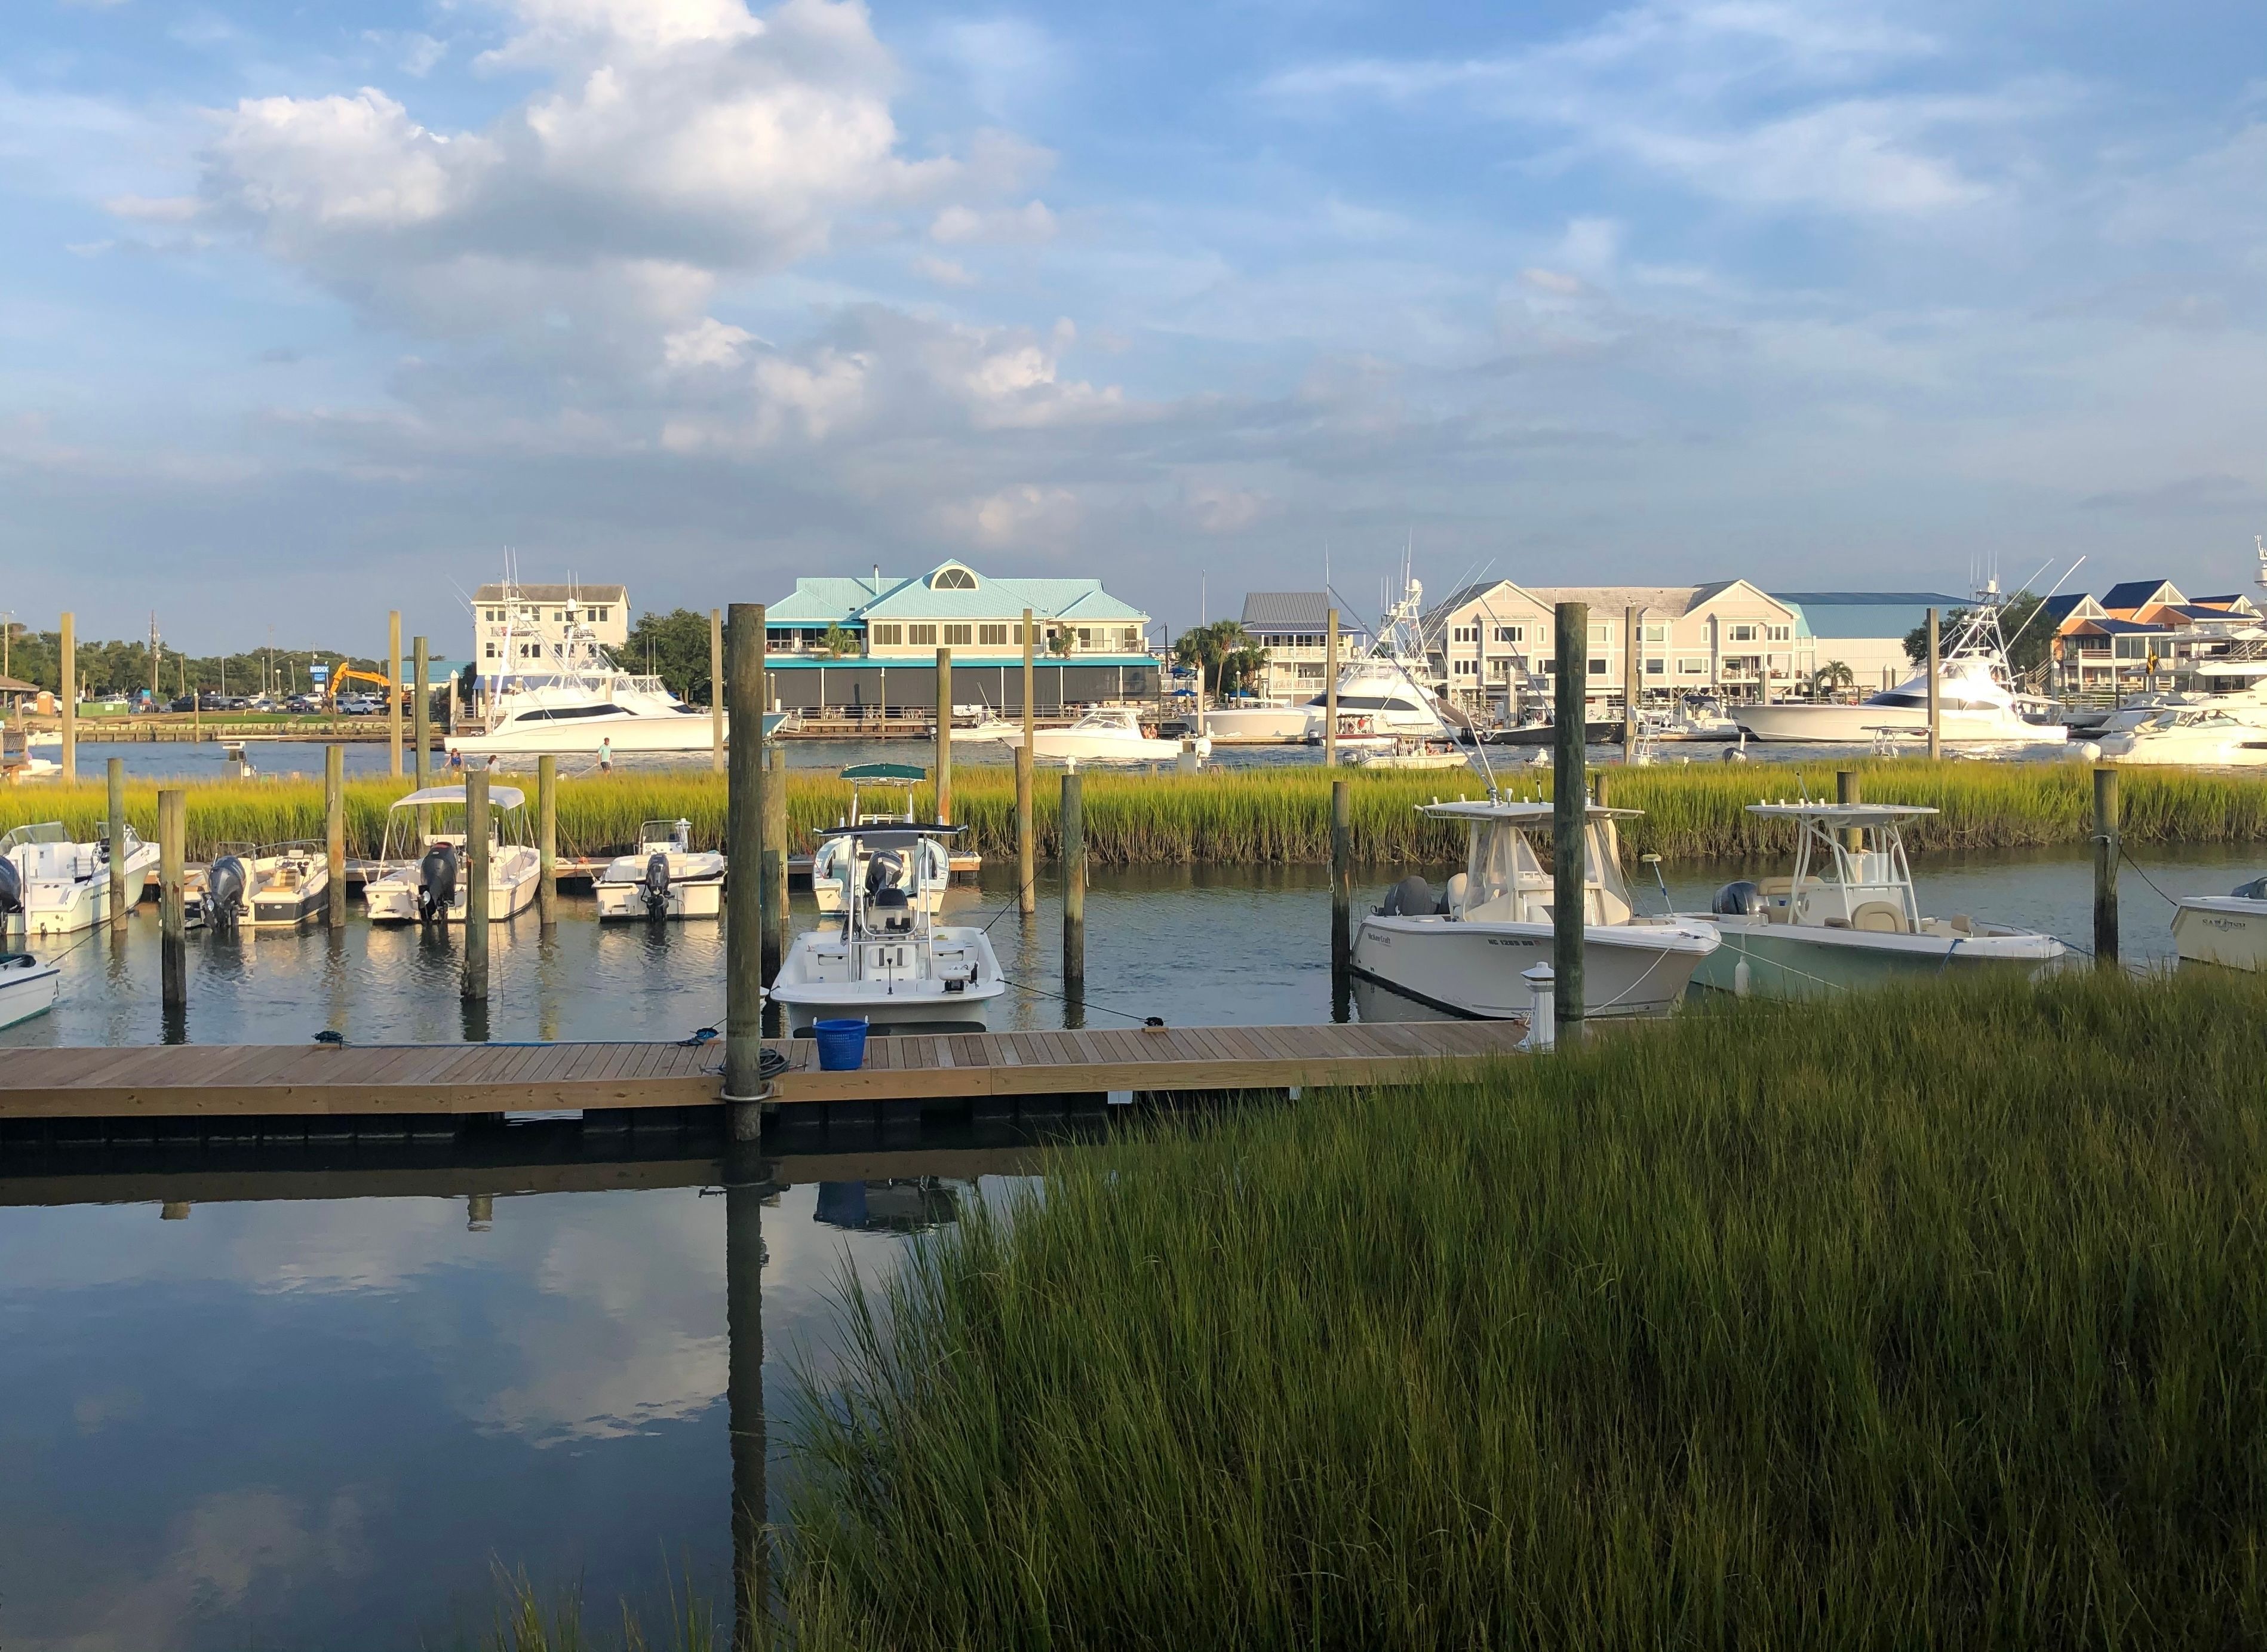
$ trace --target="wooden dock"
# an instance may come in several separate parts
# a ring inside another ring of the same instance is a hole
[[[723,1042],[705,1043],[597,1043],[11,1048],[0,1064],[0,1120],[482,1113],[721,1105]],[[811,1039],[771,1041],[788,1064],[766,1099],[776,1104],[904,1103],[1111,1092],[1192,1092],[1402,1083],[1512,1054],[1525,1029],[1513,1022],[1411,1022],[1316,1026],[1183,1027],[958,1033],[870,1038],[862,1070],[822,1072]]]

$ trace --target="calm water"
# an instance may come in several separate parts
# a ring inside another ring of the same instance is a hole
[[[193,1150],[141,1164],[0,1149],[0,1647],[33,1648],[450,1646],[475,1637],[494,1605],[498,1563],[554,1590],[578,1581],[598,1619],[625,1596],[656,1615],[669,1584],[727,1602],[732,1468],[725,1395],[733,1367],[760,1369],[767,1411],[783,1416],[797,1361],[825,1368],[833,1291],[847,1269],[882,1278],[921,1230],[1016,1174],[1025,1156],[928,1135],[917,1150],[807,1156],[730,1173],[756,1186],[727,1200],[719,1144],[691,1136],[627,1164],[577,1164],[559,1127],[527,1126],[466,1150],[368,1149],[353,1171]],[[1317,1022],[1328,1017],[1327,890],[1320,870],[1100,871],[1089,900],[1089,1021],[1154,1013],[1177,1022]],[[189,1036],[199,1042],[297,1041],[326,1026],[364,1039],[460,1038],[452,945],[354,922],[339,936],[193,938]],[[576,900],[547,943],[529,916],[501,931],[489,1024],[495,1038],[671,1037],[715,1021],[723,1006],[717,925],[600,927]],[[145,906],[122,944],[103,936],[70,948],[57,1012],[0,1033],[0,1046],[157,1038],[155,923]],[[2090,873],[2082,855],[2064,852],[1926,859],[1917,870],[1926,905],[2090,938]],[[1060,1024],[1053,894],[1032,926],[1006,914],[991,931],[1008,970],[1035,990],[1009,1000],[1002,1021]],[[2221,892],[2261,870],[2256,852],[2146,850],[2139,858],[2168,892]],[[726,1319],[727,1204],[760,1245],[760,1327]],[[2128,958],[2164,958],[2170,910],[2130,870],[2122,908]],[[1670,867],[1670,895],[1691,907],[1741,867]],[[986,918],[1010,898],[998,877],[954,899]],[[767,1494],[779,1510],[781,1437],[773,1428]]]

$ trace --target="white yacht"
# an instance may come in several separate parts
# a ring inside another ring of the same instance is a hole
[[[691,821],[682,818],[673,820],[651,820],[642,824],[637,851],[614,858],[593,882],[598,917],[601,920],[648,919],[657,920],[720,916],[727,866],[726,856],[716,851],[695,851],[690,847]]]
[[[2247,767],[2267,765],[2267,708],[2184,707],[2168,706],[2147,712],[2130,728],[2102,734],[2098,743],[2102,759],[2122,764]]]
[[[1469,837],[1466,867],[1436,899],[1420,877],[1404,879],[1378,910],[1362,919],[1354,942],[1352,965],[1355,974],[1435,1009],[1477,1018],[1520,1018],[1530,1011],[1530,991],[1521,972],[1552,958],[1554,877],[1547,855],[1554,807],[1548,802],[1463,801],[1422,805],[1420,813],[1466,823]],[[1706,920],[1637,914],[1620,870],[1615,820],[1641,812],[1590,806],[1585,826],[1584,1002],[1586,1017],[1595,1018],[1664,1014],[1682,998],[1693,971],[1720,945],[1716,929]]]
[[[1309,705],[1293,701],[1232,700],[1202,714],[1200,724],[1204,736],[1220,744],[1255,745],[1297,743],[1305,738],[1310,717]]]
[[[1749,804],[1751,816],[1794,823],[1797,835],[1792,869],[1787,876],[1732,882],[1718,892],[1707,918],[1721,934],[1724,945],[1695,972],[1696,983],[1741,995],[1786,998],[1866,988],[1955,969],[1965,975],[1988,967],[2032,972],[2066,956],[2066,945],[2053,936],[1981,921],[1965,914],[1939,919],[1923,915],[1914,887],[1899,822],[1937,812],[1926,806],[1801,801]]]
[[[0,1028],[10,1026],[50,1010],[59,995],[60,968],[55,964],[43,962],[29,953],[0,951]]]
[[[888,884],[869,893],[862,879],[850,879],[843,910],[795,937],[769,991],[769,1002],[784,1006],[791,1025],[801,1029],[821,1018],[862,1018],[877,1026],[982,1025],[987,1005],[1007,989],[997,958],[983,928],[939,925],[920,898],[929,864],[917,851],[921,839],[950,838],[962,827],[891,824],[838,828],[824,836],[852,838],[851,862],[888,853],[903,854],[913,870],[914,889]]]
[[[1033,760],[1083,763],[1174,761],[1182,753],[1181,740],[1145,737],[1134,708],[1105,706],[1089,710],[1067,727],[1036,729],[1032,743]],[[994,731],[978,737],[995,739],[1012,748],[1023,743],[1021,723],[1002,722],[984,725]],[[1197,756],[1207,756],[1213,748],[1209,738],[1200,737],[1193,742]]]
[[[862,838],[839,832],[822,840],[812,855],[811,881],[815,901],[821,914],[840,914],[847,904],[849,882],[861,882],[869,901],[882,887],[896,886],[932,915],[940,911],[950,876],[949,853],[943,839],[927,836],[910,847],[875,850]],[[917,766],[882,762],[849,766],[840,775],[853,784],[851,806],[841,827],[915,825],[912,789],[928,780],[928,771]],[[876,804],[868,794],[877,789],[896,801]]]
[[[2267,878],[2256,878],[2238,886],[2230,895],[2188,897],[2176,901],[2172,928],[2178,956],[2183,959],[2254,972],[2267,969]]]
[[[391,805],[378,864],[363,892],[372,923],[464,922],[468,892],[464,786],[432,787],[411,792]],[[528,841],[524,794],[515,787],[490,786],[489,915],[491,921],[510,919],[534,900],[540,870],[539,853]],[[426,818],[421,841],[420,814]]]
[[[64,935],[92,927],[106,916],[114,858],[104,837],[90,842],[75,842],[60,821],[19,826],[0,837],[0,860],[9,862],[14,897],[25,929],[31,935]],[[143,841],[130,824],[126,826],[122,869],[129,905],[138,902],[158,863],[158,846]]]

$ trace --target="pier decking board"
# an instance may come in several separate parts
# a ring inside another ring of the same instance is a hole
[[[717,1040],[703,1046],[652,1043],[24,1048],[0,1052],[0,1120],[456,1113],[716,1105],[724,1051]],[[769,1098],[780,1105],[1130,1091],[1191,1091],[1411,1083],[1438,1068],[1512,1054],[1525,1029],[1518,1022],[1438,1022],[1283,1027],[1184,1027],[925,1034],[869,1039],[867,1065],[855,1072],[823,1071],[811,1039],[769,1041],[788,1063]]]

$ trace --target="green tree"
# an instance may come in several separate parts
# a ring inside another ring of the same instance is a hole
[[[1811,689],[1815,697],[1829,696],[1839,690],[1852,686],[1855,681],[1853,670],[1845,663],[1838,660],[1830,660],[1820,665],[1812,674]]]
[[[2029,672],[2045,662],[2050,656],[2054,633],[2050,618],[2036,615],[2043,599],[2026,591],[2016,593],[2007,600],[2000,614],[2001,631],[2010,642],[2010,665],[2019,676]],[[1940,616],[1941,645],[1946,647],[1974,611],[1962,606]],[[1926,621],[1907,633],[1904,646],[1909,660],[1917,665],[1925,662],[1927,650]]]
[[[1215,694],[1232,694],[1256,679],[1268,659],[1267,650],[1258,646],[1236,620],[1224,620],[1184,632],[1175,646],[1175,656],[1179,664],[1200,667],[1205,692]]]
[[[832,657],[839,658],[860,653],[862,644],[859,635],[838,624],[830,623],[822,638],[822,645]]]
[[[711,704],[710,620],[708,614],[679,606],[664,614],[649,611],[641,614],[628,634],[621,663],[631,671],[649,672],[682,701],[695,704]]]

